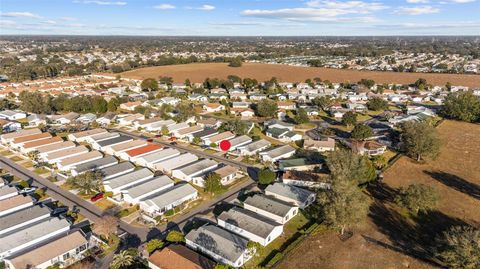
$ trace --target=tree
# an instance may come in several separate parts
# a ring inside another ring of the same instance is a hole
[[[173,230],[169,232],[166,238],[166,242],[167,241],[171,243],[176,243],[185,242],[185,240],[184,236],[181,232]]]
[[[176,117],[177,122],[183,122],[195,115],[195,112],[193,104],[189,102],[182,102],[178,104],[175,109],[177,113]]]
[[[452,268],[475,269],[480,268],[480,230],[474,228],[470,226],[454,226],[436,238],[436,250],[435,248],[436,255],[440,260],[444,262],[447,267]]]
[[[356,124],[354,128],[351,133],[351,138],[360,140],[364,140],[368,138],[373,136],[373,132],[372,128],[366,125],[362,124]]]
[[[451,93],[445,98],[442,111],[441,111],[444,116],[448,118],[455,119],[468,122],[475,122],[480,120],[480,99],[471,92],[459,92],[457,93]]]
[[[86,195],[91,195],[99,192],[102,190],[103,184],[102,177],[103,177],[101,173],[97,171],[89,171],[87,172],[74,177],[70,177],[67,179],[67,183],[71,185],[73,187],[79,189],[80,192]]]
[[[361,79],[358,83],[358,84],[363,85],[369,89],[370,89],[375,85],[375,81],[370,79]]]
[[[368,110],[369,109],[375,111],[379,111],[388,109],[388,105],[389,106],[387,101],[381,98],[377,97],[372,97],[367,103]]]
[[[223,190],[225,188],[224,187],[221,182],[221,177],[219,174],[215,173],[209,173],[205,179],[205,191],[213,194],[217,193]]]
[[[236,57],[232,59],[231,59],[228,66],[231,67],[241,67],[242,65],[242,61],[241,57]]]
[[[297,111],[295,116],[294,119],[297,124],[302,124],[307,123],[309,122],[309,118],[307,113],[304,108],[299,108]]]
[[[351,126],[356,124],[357,122],[357,114],[355,112],[349,111],[343,115],[342,120],[343,124],[345,124],[347,126]]]
[[[148,78],[142,81],[140,86],[143,91],[147,91],[149,92],[153,91],[157,91],[159,87],[158,84],[157,80],[156,80],[152,78]]]
[[[312,104],[316,105],[317,106],[324,111],[326,111],[331,107],[333,103],[333,99],[328,96],[320,96],[322,97],[317,97],[312,100]]]
[[[429,124],[425,122],[407,122],[401,125],[401,132],[402,130],[401,138],[405,150],[408,155],[415,158],[419,162],[422,158],[427,157],[434,159],[437,157],[440,151],[440,141],[437,130]]]
[[[164,242],[158,239],[153,239],[148,242],[147,243],[145,247],[146,251],[150,254],[151,254],[157,250],[162,248],[164,246]]]
[[[194,137],[192,141],[193,144],[198,145],[200,144],[202,140],[200,140],[202,139],[198,137]]]
[[[416,214],[420,211],[427,211],[435,208],[438,202],[439,198],[438,194],[434,188],[421,184],[412,184],[405,188],[401,188],[398,196],[394,199],[398,204],[405,207],[411,211]]]
[[[38,92],[34,92],[22,91],[19,95],[19,99],[21,102],[20,109],[27,112],[43,114],[47,114],[51,112],[50,99],[51,98],[42,96],[42,94]]]
[[[94,226],[93,231],[97,234],[101,235],[108,240],[109,239],[111,234],[113,234],[117,232],[118,223],[118,219],[116,217],[108,215],[105,215],[94,223]]]
[[[167,126],[165,124],[163,127],[162,125],[161,131],[162,135],[166,136],[166,134],[167,136],[170,132]]]
[[[278,110],[278,106],[276,102],[272,100],[267,99],[263,99],[265,100],[262,100],[257,104],[256,111],[259,116],[264,117],[274,117],[276,114]]]
[[[119,252],[120,253],[114,255],[113,259],[110,264],[110,268],[112,269],[116,269],[127,268],[130,266],[134,265],[136,261],[136,257],[135,252],[129,249],[127,250],[123,250]]]
[[[108,103],[107,106],[107,110],[111,112],[115,112],[117,110],[119,103],[118,105],[118,100],[116,98],[112,98]]]
[[[425,90],[427,87],[427,83],[426,79],[420,78],[416,81],[415,81],[414,85],[420,90]]]
[[[246,135],[249,129],[249,125],[245,122],[238,119],[234,119],[236,120],[230,120],[226,122],[222,123],[222,124],[219,129],[222,131],[230,131],[236,134],[237,135]]]
[[[367,215],[369,207],[369,198],[356,186],[356,182],[342,177],[334,177],[330,190],[324,191],[319,193],[318,201],[320,205],[322,215],[326,224],[336,229],[340,229],[340,233],[343,235],[345,231],[348,227],[352,227],[364,220]]]
[[[269,169],[262,169],[258,174],[258,182],[263,185],[267,185],[272,183],[275,181],[276,177],[276,176],[275,172],[274,172]]]
[[[347,179],[353,181],[357,184],[362,184],[374,180],[376,176],[374,165],[368,158],[367,156],[363,156],[356,154],[350,150],[341,149],[337,149],[328,156],[327,161],[327,166],[331,173],[334,178],[338,178]]]
[[[102,97],[94,97],[92,100],[92,107],[94,112],[98,114],[107,112],[108,108],[108,102]]]

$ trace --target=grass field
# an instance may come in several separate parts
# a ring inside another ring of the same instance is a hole
[[[480,155],[480,125],[451,121],[445,121],[437,128],[443,142],[441,153],[437,160],[422,164],[418,164],[403,156],[386,171],[384,183],[366,188],[373,200],[367,221],[361,227],[354,230],[354,236],[345,242],[339,240],[335,231],[327,231],[308,238],[283,261],[278,269],[297,268],[328,268],[438,268],[437,260],[432,257],[431,251],[435,237],[452,225],[477,224],[480,217],[480,169],[478,162]],[[397,206],[392,200],[400,187],[413,183],[420,183],[435,187],[439,192],[441,199],[437,209],[417,216],[411,215],[404,209]]]
[[[189,64],[142,68],[121,73],[121,77],[138,79],[153,78],[157,78],[160,76],[171,76],[176,83],[183,83],[187,78],[194,82],[203,82],[207,77],[214,78],[221,78],[225,79],[229,75],[235,75],[245,78],[245,77],[254,78],[260,81],[265,81],[275,76],[279,81],[296,82],[302,82],[309,78],[319,77],[323,80],[329,80],[332,82],[357,82],[363,78],[368,79],[372,79],[378,83],[400,83],[405,84],[412,83],[419,78],[425,78],[430,84],[444,86],[446,82],[450,82],[454,85],[462,85],[472,87],[478,87],[480,84],[480,75],[433,74],[421,73],[406,73],[384,72],[364,71],[306,67],[297,67],[285,65],[262,64],[256,63],[244,63],[243,66],[238,68],[228,67],[226,63],[199,63],[195,64]]]

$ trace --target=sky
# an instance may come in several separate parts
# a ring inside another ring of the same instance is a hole
[[[371,36],[394,35],[480,35],[480,0],[0,0],[0,35],[93,35],[194,36]]]

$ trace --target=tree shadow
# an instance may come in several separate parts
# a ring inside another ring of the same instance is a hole
[[[248,167],[247,170],[247,172],[250,178],[251,178],[255,181],[258,181],[258,174],[260,170],[259,168],[255,167]]]
[[[377,181],[375,182],[369,183],[366,188],[367,190],[371,195],[373,197],[383,202],[388,202],[393,203],[395,199],[395,198],[398,194],[398,190],[393,188],[382,182]]]
[[[389,207],[378,201],[371,204],[369,215],[372,220],[378,228],[380,232],[387,236],[392,243],[383,242],[367,235],[362,235],[367,241],[414,258],[438,267],[442,266],[436,259],[434,255],[435,239],[437,237],[446,230],[453,226],[466,225],[465,222],[457,218],[453,218],[438,211],[434,210],[408,217],[401,214],[393,208]]]
[[[149,240],[155,239],[163,236],[162,232],[157,228],[153,228],[151,229],[150,229],[146,236],[146,242],[151,241]]]
[[[422,171],[441,183],[458,191],[468,195],[476,199],[480,200],[480,186],[457,176],[446,172],[440,171]]]

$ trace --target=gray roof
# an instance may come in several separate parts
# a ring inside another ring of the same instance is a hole
[[[4,230],[40,217],[43,216],[50,216],[50,211],[47,207],[43,206],[30,206],[32,207],[25,208],[15,212],[0,217],[0,231]]]
[[[2,253],[25,244],[33,240],[46,236],[59,230],[70,226],[70,224],[67,220],[54,217],[51,217],[27,226],[22,229],[13,231],[4,235],[0,236],[0,241],[2,242],[0,245],[0,253]]]
[[[219,132],[215,129],[211,128],[205,128],[204,130],[197,132],[193,133],[193,137],[196,137],[201,138],[213,135]]]
[[[229,210],[222,212],[218,217],[218,219],[225,221],[225,222],[240,228],[263,238],[267,238],[276,227],[281,225],[272,220],[265,217],[252,211],[237,207],[234,207]]]
[[[98,169],[99,167],[110,166],[118,163],[118,161],[115,157],[111,156],[106,157],[78,165],[73,169],[78,173],[82,173],[84,172]]]
[[[188,184],[179,184],[164,190],[160,192],[147,197],[141,200],[150,205],[156,205],[159,209],[163,209],[167,206],[172,204],[179,200],[183,199],[185,197],[197,192],[195,188]]]
[[[254,196],[248,197],[244,202],[244,203],[271,213],[282,217],[286,216],[292,207],[297,207],[294,205],[269,196],[261,194],[257,194]]]
[[[109,146],[110,145],[119,144],[123,142],[127,142],[133,140],[133,138],[128,136],[120,135],[120,136],[105,140],[99,141],[97,144],[101,147]]]
[[[280,156],[293,151],[294,152],[295,150],[296,149],[289,145],[283,145],[267,151],[261,153],[267,155],[273,158]]]
[[[71,141],[66,141],[58,143],[52,144],[51,144],[39,147],[36,150],[40,153],[46,153],[54,151],[59,151],[63,149],[61,148],[70,148],[73,146],[77,146]]]
[[[6,195],[8,195],[12,193],[16,193],[18,192],[16,188],[8,185],[3,185],[5,186],[0,187],[0,197]]]
[[[102,133],[91,136],[90,137],[91,140],[96,141],[101,141],[109,139],[120,136],[120,134],[115,132],[111,133]]]
[[[217,162],[209,159],[204,159],[186,165],[177,169],[179,170],[186,175],[190,175],[207,168],[218,164]]]
[[[212,225],[206,225],[199,228],[188,233],[185,238],[190,241],[232,262],[237,261],[243,254],[247,248],[248,240],[233,233],[219,227]]]
[[[124,172],[128,170],[134,169],[135,167],[132,163],[128,162],[124,162],[105,168],[103,168],[99,170],[102,174],[104,177],[108,177],[114,175]]]
[[[272,185],[270,185],[264,190],[266,191],[277,194],[284,197],[287,197],[296,201],[300,204],[301,204],[307,201],[309,196],[313,194],[314,193],[310,191],[302,188],[277,182]]]
[[[239,147],[243,149],[245,149],[250,152],[252,152],[262,148],[270,146],[272,144],[268,141],[263,139],[260,139],[244,146]]]
[[[232,147],[234,147],[238,145],[252,140],[249,136],[245,135],[241,135],[229,140],[230,143]]]
[[[160,168],[168,170],[177,168],[193,162],[199,159],[196,155],[187,152],[178,156],[164,160],[155,164],[156,168],[160,167]]]
[[[144,159],[147,163],[153,163],[161,161],[180,154],[181,153],[177,150],[172,148],[169,148],[156,152],[140,157],[140,159]]]
[[[150,170],[146,168],[142,168],[142,169],[137,170],[117,177],[105,180],[109,182],[108,184],[104,184],[109,186],[113,189],[124,186],[128,184],[133,183],[142,179],[153,176],[153,174]]]
[[[156,177],[148,180],[136,185],[127,188],[122,190],[123,191],[128,191],[128,195],[133,198],[136,198],[147,193],[152,191],[153,190],[161,189],[169,185],[175,183],[167,176],[163,175],[163,176]]]

